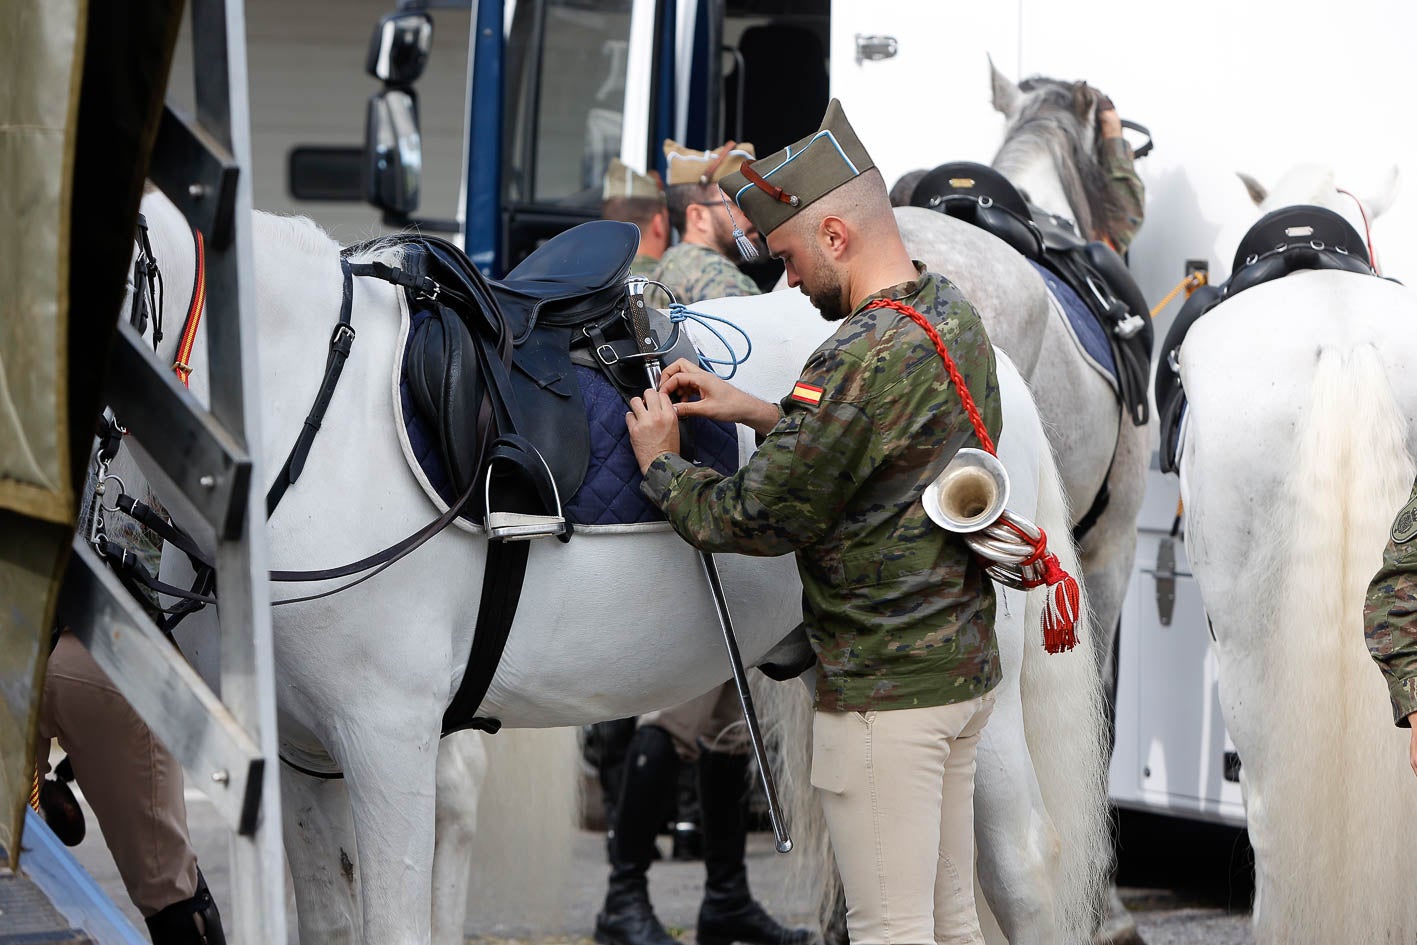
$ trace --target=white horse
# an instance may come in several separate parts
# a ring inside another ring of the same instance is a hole
[[[337,595],[273,610],[282,754],[307,769],[344,771],[343,781],[324,781],[284,769],[287,851],[296,891],[301,941],[425,942],[429,941],[436,795],[459,782],[437,774],[439,720],[464,671],[480,590],[485,539],[451,528],[386,573]],[[566,726],[635,714],[683,700],[720,684],[729,675],[695,553],[663,525],[579,530],[570,543],[538,543],[532,550],[524,595],[503,658],[481,710],[510,727]],[[1095,662],[1084,652],[1048,657],[1039,644],[1038,604],[1010,593],[998,625],[1008,673],[1000,703],[1021,684],[1022,696],[995,714],[998,748],[980,762],[1013,773],[998,779],[1000,812],[980,836],[980,847],[999,862],[996,895],[1020,897],[993,903],[1003,916],[1022,910],[1019,941],[1063,941],[1052,931],[1071,912],[1089,909],[1103,833],[1100,701]],[[279,569],[328,567],[374,552],[437,515],[409,470],[393,424],[391,376],[401,329],[402,297],[385,282],[359,277],[354,284],[355,347],[303,475],[270,522],[271,565]],[[340,301],[339,247],[310,222],[256,213],[254,235],[263,455],[275,459],[289,449],[309,407]],[[1050,531],[1067,564],[1065,504],[1027,387],[1003,356],[999,373],[1006,417],[1000,453],[1014,473],[1014,507]],[[749,664],[762,660],[801,619],[796,570],[790,558],[754,559],[725,555],[717,559],[733,601],[740,647]],[[746,326],[755,337],[764,393],[781,394],[824,329],[814,315],[791,322],[785,306],[765,304]],[[193,263],[188,225],[164,200],[145,201],[154,249],[169,289],[164,305],[170,325],[187,303],[170,287],[190,285]],[[1029,776],[1023,724],[1035,749],[1059,763]],[[1042,806],[1052,787],[1072,795],[1067,809]]]
[[[1384,683],[1365,650],[1361,622],[1365,588],[1378,567],[1391,520],[1409,492],[1417,456],[1417,293],[1391,282],[1342,271],[1304,271],[1242,291],[1201,318],[1185,337],[1178,360],[1190,408],[1182,431],[1180,478],[1188,556],[1211,619],[1220,669],[1220,693],[1227,728],[1239,751],[1250,838],[1256,853],[1255,931],[1260,943],[1417,942],[1417,902],[1410,890],[1417,868],[1417,786],[1407,762],[1407,737],[1393,726]],[[1303,168],[1282,182],[1260,207],[1265,211],[1294,204],[1319,204],[1344,214],[1365,234],[1355,202],[1333,188],[1332,175]]]
[[[977,282],[992,281],[1005,264],[996,259],[1006,247],[999,241],[1000,250],[954,258],[928,255],[943,243],[921,242],[927,264],[939,258],[942,272],[966,285],[966,295],[978,298],[991,338],[1007,352],[1039,350],[1034,368],[1023,370],[1036,399],[1058,462],[1074,523],[1089,511],[1105,482],[1110,496],[1106,509],[1078,543],[1096,629],[1096,653],[1109,689],[1114,675],[1116,631],[1130,578],[1136,550],[1136,520],[1145,492],[1145,478],[1151,451],[1151,424],[1138,426],[1127,416],[1110,384],[1081,358],[1060,312],[1044,312],[1050,296],[1041,278],[1020,258],[1013,268],[1023,267],[1014,293],[1027,292],[1027,302],[996,309],[989,305],[991,291]],[[992,165],[1043,210],[1074,220],[1085,235],[1110,211],[1095,154],[1096,96],[1087,85],[1037,77],[1029,81],[1027,92],[990,66],[994,105],[1008,119],[1004,138]],[[984,278],[971,277],[971,268],[983,266]]]

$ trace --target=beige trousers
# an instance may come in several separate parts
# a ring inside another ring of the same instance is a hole
[[[93,810],[131,900],[145,917],[196,894],[197,862],[188,834],[181,767],[134,711],[75,636],[65,632],[48,660],[39,725],[42,744],[56,737],[70,757],[75,776]]]
[[[703,695],[674,707],[649,713],[640,717],[638,725],[657,725],[669,733],[675,744],[677,754],[685,761],[696,762],[702,749],[729,754],[746,754],[751,748],[735,685],[729,681]]]
[[[848,931],[853,945],[983,944],[973,896],[974,841],[973,800],[976,746],[994,705],[994,695],[945,706],[860,713],[817,711],[814,718],[811,784],[817,788],[846,894]]]

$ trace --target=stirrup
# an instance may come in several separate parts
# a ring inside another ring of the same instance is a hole
[[[539,451],[527,443],[528,450],[534,455],[545,475],[545,482],[549,483],[554,507],[554,514],[543,514],[516,512],[493,512],[491,496],[492,465],[499,460],[511,463],[518,468],[525,469],[524,465],[509,456],[494,452],[489,461],[484,476],[484,506],[486,517],[484,524],[489,540],[508,541],[530,540],[538,538],[558,537],[565,541],[571,530],[565,518],[558,490],[548,465]]]

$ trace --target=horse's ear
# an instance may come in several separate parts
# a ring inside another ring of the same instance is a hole
[[[1012,114],[1016,107],[1020,94],[1018,86],[1002,74],[993,63],[991,55],[988,59],[991,75],[992,99],[993,108],[1006,115]]]
[[[1389,170],[1381,190],[1376,194],[1363,200],[1364,205],[1370,217],[1375,219],[1389,209],[1394,204],[1400,189],[1401,179],[1399,168],[1395,164]]]
[[[1075,81],[1072,86],[1072,105],[1075,115],[1086,124],[1090,124],[1094,120],[1093,112],[1096,99],[1085,81]]]
[[[1242,172],[1237,172],[1237,175],[1244,184],[1251,199],[1257,207],[1263,204],[1268,195],[1268,189],[1252,176]]]

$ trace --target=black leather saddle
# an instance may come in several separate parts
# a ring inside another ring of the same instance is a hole
[[[1178,471],[1180,423],[1186,401],[1180,378],[1179,351],[1190,328],[1198,319],[1225,300],[1245,290],[1298,271],[1332,269],[1376,276],[1361,236],[1342,216],[1325,208],[1309,205],[1296,205],[1272,211],[1256,222],[1240,241],[1229,280],[1221,286],[1204,286],[1190,295],[1168,331],[1162,347],[1162,360],[1155,379],[1155,396],[1161,423],[1160,463],[1163,472]]]
[[[489,451],[492,440],[507,433],[521,435],[535,447],[561,503],[573,496],[585,476],[590,451],[582,394],[571,359],[573,347],[602,346],[621,352],[635,347],[623,314],[627,300],[625,280],[638,245],[639,232],[632,224],[595,220],[561,233],[536,250],[501,282],[485,280],[459,248],[435,237],[410,236],[402,239],[404,280],[414,324],[405,352],[405,369],[414,405],[436,432],[455,491],[464,493],[494,458]],[[491,470],[493,499],[499,509],[538,509],[545,505],[545,488],[532,489],[510,468]],[[643,366],[635,361],[634,370],[606,371],[623,393],[643,390]],[[474,518],[486,510],[480,495],[464,513]]]
[[[1071,221],[1030,206],[1014,185],[995,169],[973,162],[952,162],[937,167],[920,180],[913,193],[912,205],[930,208],[981,227],[1028,258],[1049,269],[1080,296],[1101,325],[1110,342],[1117,367],[1120,398],[1137,425],[1144,425],[1149,417],[1147,390],[1154,336],[1145,299],[1120,256],[1104,243],[1081,239]]]

